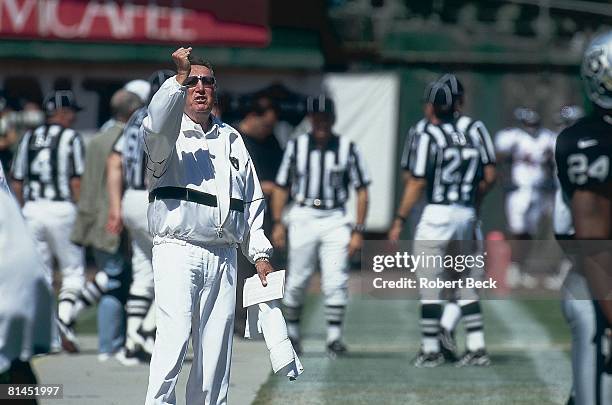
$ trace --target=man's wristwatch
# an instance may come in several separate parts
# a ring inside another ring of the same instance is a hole
[[[359,233],[363,233],[365,230],[365,225],[363,224],[355,224],[353,227],[352,231],[355,232]]]
[[[267,257],[261,257],[255,260],[256,265],[259,262],[270,262],[269,258]]]

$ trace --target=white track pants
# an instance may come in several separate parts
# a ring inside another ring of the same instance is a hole
[[[214,247],[204,248],[173,239],[165,239],[155,237],[153,251],[153,262],[157,318],[157,331],[154,351],[150,367],[149,384],[145,404],[176,404],[175,386],[188,348],[188,340],[191,333],[194,355],[186,391],[186,404],[226,404],[229,382],[235,302],[236,276],[236,249],[232,247]]]
[[[304,207],[293,207],[288,220],[289,224],[288,234],[289,250],[288,265],[289,271],[286,281],[284,304],[290,307],[299,307],[303,304],[304,296],[310,278],[316,268],[318,262],[320,262],[322,285],[326,305],[337,306],[346,305],[348,298],[348,246],[351,235],[351,228],[342,210],[327,211]]]

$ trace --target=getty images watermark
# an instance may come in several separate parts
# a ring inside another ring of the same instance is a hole
[[[513,298],[532,299],[558,299],[566,296],[575,299],[592,299],[592,292],[580,285],[580,277],[591,270],[582,266],[583,262],[599,252],[610,252],[612,258],[612,241],[591,241],[586,244],[573,241],[561,242],[551,239],[547,240],[515,241],[511,243],[504,240],[470,241],[401,241],[397,243],[386,241],[364,241],[361,260],[361,289],[366,297],[385,299],[434,299],[453,300],[482,298],[493,299]],[[603,286],[599,295],[609,300],[612,296],[612,273],[603,269],[597,285]],[[517,251],[523,258],[519,264],[512,261]]]
[[[381,274],[387,270],[409,272],[413,276],[407,276],[386,280],[384,275],[380,274],[372,279],[372,286],[376,289],[416,289],[461,289],[465,288],[494,289],[498,287],[498,281],[490,277],[484,280],[472,275],[476,272],[481,273],[485,271],[486,253],[470,255],[447,255],[428,254],[421,252],[417,254],[412,254],[406,251],[402,252],[398,251],[393,254],[372,256],[372,272]],[[454,271],[456,275],[444,274],[448,271]]]

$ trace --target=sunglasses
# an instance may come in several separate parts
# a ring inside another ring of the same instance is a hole
[[[201,81],[204,86],[209,86],[207,87],[213,86],[213,88],[216,84],[216,80],[214,76],[189,76],[184,80],[183,85],[189,87],[193,87],[197,85],[198,81]]]

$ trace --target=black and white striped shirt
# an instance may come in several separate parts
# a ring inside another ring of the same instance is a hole
[[[21,140],[12,168],[12,177],[24,183],[23,193],[25,201],[33,201],[41,199],[59,201],[69,201],[73,199],[70,183],[70,178],[79,177],[84,173],[84,157],[85,153],[83,141],[81,135],[74,130],[55,124],[46,124],[26,133]]]
[[[279,171],[276,178],[276,183],[283,187],[291,187],[291,196],[298,204],[312,207],[329,209],[343,207],[348,198],[348,188],[351,184],[355,189],[366,187],[370,181],[364,161],[355,144],[346,138],[332,135],[324,149],[317,149],[315,140],[311,134],[303,134],[288,142]]]
[[[460,116],[457,120],[457,126],[474,138],[479,140],[481,150],[486,156],[488,164],[495,164],[496,162],[494,145],[487,129],[481,120],[473,120],[469,117],[465,116]],[[416,147],[416,135],[422,131],[429,120],[422,118],[415,126],[411,127],[405,141],[401,159],[401,169],[410,171],[412,166],[412,162],[414,158]]]
[[[144,140],[143,130],[141,126],[144,119],[147,115],[147,108],[143,107],[132,114],[125,127],[121,136],[118,138],[113,147],[113,151],[122,155],[122,161],[124,181],[124,187],[127,189],[146,190],[146,166],[147,158],[144,149]]]
[[[479,183],[483,176],[483,166],[494,163],[494,157],[492,149],[481,137],[478,121],[474,122],[467,117],[461,117],[456,121],[436,125],[429,122],[417,134],[415,153],[411,170],[413,177],[427,179],[427,198],[429,203],[440,204],[459,204],[469,206],[474,206]]]
[[[401,168],[405,170],[410,170],[411,162],[414,156],[416,145],[415,138],[416,140],[416,134],[423,131],[424,126],[429,122],[423,118],[418,122],[415,126],[411,127],[405,140],[404,146],[401,158]]]

